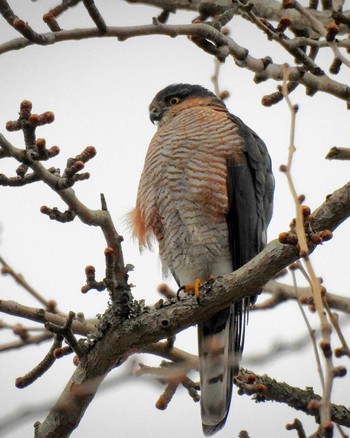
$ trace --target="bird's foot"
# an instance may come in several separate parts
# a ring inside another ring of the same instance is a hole
[[[197,300],[197,302],[199,302],[200,292],[200,286],[201,286],[203,282],[199,279],[196,279],[194,283],[195,284],[187,284],[180,287],[177,292],[177,297],[179,300],[179,296],[180,292],[190,293],[194,294]]]

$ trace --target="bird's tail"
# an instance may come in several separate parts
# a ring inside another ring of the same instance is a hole
[[[249,297],[217,313],[207,321],[198,325],[198,338],[200,365],[201,397],[201,411],[203,431],[204,435],[208,436],[214,434],[224,426],[229,410],[231,401],[233,378],[238,374],[240,357],[243,349],[245,329],[249,308]]]

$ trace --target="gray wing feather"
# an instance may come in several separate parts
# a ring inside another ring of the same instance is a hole
[[[236,116],[230,114],[231,121],[238,127],[240,136],[243,141],[242,156],[240,160],[229,159],[227,163],[229,208],[227,219],[231,252],[232,256],[233,270],[238,269],[250,260],[262,250],[266,243],[266,229],[272,215],[274,183],[271,167],[271,160],[264,142]],[[206,436],[214,434],[224,426],[230,406],[232,391],[232,380],[238,372],[240,356],[243,350],[245,330],[250,304],[255,301],[256,296],[246,298],[219,312],[198,327],[198,335],[200,362],[201,386],[201,407],[203,431]]]

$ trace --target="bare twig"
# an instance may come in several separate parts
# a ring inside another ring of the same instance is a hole
[[[52,366],[56,359],[54,355],[54,352],[56,349],[61,347],[63,340],[63,336],[59,335],[55,335],[53,344],[51,348],[43,360],[32,370],[24,376],[16,378],[16,388],[24,388],[31,384],[41,376]]]
[[[3,344],[0,345],[0,353],[3,352],[11,350],[15,350],[32,345],[37,345],[48,340],[52,338],[53,336],[52,334],[48,332],[41,333],[43,334],[33,336],[29,336],[24,340],[19,340]]]
[[[107,26],[102,16],[98,10],[94,2],[94,0],[83,0],[83,3],[89,14],[92,19],[96,25],[98,29],[102,32],[106,32],[107,30]]]
[[[348,67],[350,67],[350,61],[346,58],[344,56],[340,51],[335,42],[334,38],[338,30],[336,32],[333,36],[333,38],[329,38],[329,32],[325,27],[314,15],[295,0],[292,1],[296,9],[303,17],[307,19],[310,24],[321,36],[325,37],[334,54],[335,58],[339,59]]]
[[[326,367],[326,376],[323,394],[322,402],[320,407],[321,427],[326,428],[330,421],[330,415],[331,393],[334,379],[332,355],[331,342],[331,332],[332,332],[330,324],[324,312],[324,309],[322,297],[320,280],[316,276],[310,259],[308,256],[304,261],[310,280],[310,284],[312,288],[316,310],[320,319],[322,338],[320,345],[324,355]]]
[[[296,298],[293,286],[272,280],[265,285],[264,290],[265,293],[270,293],[272,296],[261,303],[255,304],[253,310],[262,310],[269,309],[287,300],[293,300]],[[330,308],[341,311],[346,313],[350,313],[350,298],[326,292],[327,302]],[[308,298],[312,297],[312,289],[309,287],[302,287],[298,286],[298,294],[300,298]]]
[[[291,174],[291,169],[293,157],[295,150],[295,144],[294,140],[295,132],[295,121],[298,108],[290,102],[287,86],[289,77],[289,67],[285,64],[283,78],[282,91],[289,108],[291,116],[290,142],[289,144],[287,164],[282,168],[287,178],[289,187],[294,201],[296,212],[296,233],[300,250],[300,255],[305,257],[308,253],[308,245],[307,245],[304,227],[304,218],[299,198],[294,185]]]
[[[311,326],[304,310],[300,301],[300,297],[297,286],[296,279],[295,270],[292,270],[293,285],[295,290],[295,294],[297,298],[297,302],[301,313],[309,333],[313,348],[317,366],[317,368],[320,379],[323,392],[325,391],[325,380],[322,368],[320,357],[316,343],[315,330],[313,330]]]
[[[333,326],[336,331],[338,336],[341,343],[341,347],[338,351],[338,356],[342,356],[345,355],[349,357],[350,359],[350,350],[342,331],[339,324],[338,315],[331,311],[331,309],[328,303],[327,296],[323,296],[323,303],[328,315],[331,322]]]
[[[105,37],[118,38],[121,42],[129,38],[150,35],[167,35],[173,37],[184,35],[198,37],[211,41],[218,47],[226,47],[228,51],[227,55],[232,56],[237,64],[256,73],[255,81],[260,82],[269,79],[280,81],[283,76],[283,66],[271,62],[267,67],[263,60],[255,58],[251,55],[247,49],[237,44],[232,38],[224,35],[213,27],[205,23],[184,25],[164,25],[159,23],[151,25],[123,27],[108,27],[107,31],[101,34],[99,30],[95,28],[89,29],[83,29],[63,30],[58,32],[43,34],[44,38],[42,44],[48,45],[57,43],[62,41],[86,39],[100,37]],[[320,76],[304,71],[298,67],[289,67],[289,77],[291,81],[298,82],[303,85],[309,90],[326,92],[339,98],[346,101],[350,101],[350,88],[346,85],[333,80],[325,75]],[[4,43],[0,45],[0,54],[10,51],[24,48],[35,43],[25,38],[17,38],[17,39]]]
[[[24,318],[28,320],[35,321],[42,324],[49,322],[63,327],[67,319],[63,316],[55,313],[51,313],[43,309],[30,307],[22,305],[14,301],[0,300],[0,312]],[[72,324],[72,328],[76,334],[86,335],[90,332],[95,332],[95,325],[91,323],[84,324],[77,320],[74,320]]]
[[[52,300],[47,300],[40,294],[24,279],[23,275],[16,273],[12,267],[6,262],[4,258],[0,256],[0,263],[2,266],[2,273],[10,275],[18,284],[24,288],[27,292],[41,303],[51,312],[57,313],[56,306],[56,302]]]
[[[103,197],[101,210],[92,210],[86,207],[77,197],[71,186],[78,180],[90,175],[77,173],[84,168],[86,162],[95,156],[96,152],[95,147],[89,146],[78,156],[67,161],[67,166],[62,176],[54,174],[44,167],[41,161],[47,157],[42,157],[42,152],[46,144],[35,137],[35,129],[41,125],[53,122],[55,116],[50,111],[39,115],[32,114],[32,104],[28,101],[22,101],[20,108],[20,116],[18,120],[7,122],[6,126],[9,131],[22,130],[25,138],[26,150],[19,149],[14,146],[0,134],[0,147],[18,161],[27,165],[45,183],[56,192],[67,205],[72,214],[76,215],[86,224],[100,227],[104,235],[108,246],[105,252],[108,262],[106,266],[107,272],[105,281],[111,296],[114,312],[121,317],[127,316],[130,310],[129,303],[132,299],[130,288],[128,284],[121,246],[122,237],[117,233]]]
[[[257,401],[274,401],[283,403],[297,410],[299,410],[309,415],[318,417],[318,409],[312,409],[312,404],[319,404],[322,399],[319,395],[315,394],[311,388],[304,390],[291,386],[283,382],[278,382],[265,375],[259,376],[250,371],[241,369],[235,383],[239,388],[241,394],[250,395],[255,395]],[[350,411],[344,406],[331,404],[331,420],[342,426],[350,427]]]
[[[49,331],[56,334],[58,336],[62,337],[67,343],[72,351],[74,351],[79,358],[83,357],[86,352],[86,348],[75,338],[72,328],[73,321],[75,317],[75,312],[69,312],[64,325],[62,326],[56,325],[50,322],[45,323],[45,328]]]
[[[4,19],[13,27],[19,32],[28,40],[32,43],[41,45],[45,45],[49,43],[50,36],[36,33],[29,25],[28,23],[22,20],[17,16],[15,14],[6,0],[0,0],[0,12]]]
[[[294,422],[286,425],[286,429],[289,430],[296,430],[298,435],[298,438],[307,438],[304,428],[300,420],[299,419],[295,419]]]

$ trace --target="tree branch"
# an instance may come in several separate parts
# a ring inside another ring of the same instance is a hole
[[[272,280],[265,285],[264,292],[272,294],[272,297],[254,306],[254,310],[261,310],[270,309],[282,302],[289,300],[294,300],[298,298],[295,294],[294,287],[289,285]],[[341,311],[346,313],[350,313],[350,298],[331,293],[327,291],[325,297],[330,308]],[[298,296],[301,297],[309,298],[313,297],[312,290],[310,287],[298,287]]]
[[[127,356],[163,338],[168,337],[198,322],[206,320],[215,313],[236,301],[242,299],[247,293],[251,294],[258,293],[268,281],[276,275],[282,269],[298,259],[298,247],[282,244],[276,240],[269,243],[261,253],[243,267],[233,273],[217,279],[212,283],[205,284],[201,289],[201,296],[199,305],[195,297],[187,297],[182,301],[171,300],[150,310],[145,310],[139,315],[124,321],[122,324],[113,322],[113,316],[109,311],[104,315],[103,320],[108,322],[104,333],[82,360],[65,388],[56,404],[43,423],[37,425],[35,438],[44,437],[55,437],[68,436],[78,425],[84,413],[103,379],[112,368],[124,362]],[[334,192],[315,212],[315,231],[328,228],[334,231],[350,214],[350,182],[343,187]]]
[[[232,38],[224,35],[213,27],[208,24],[204,23],[185,25],[165,25],[158,22],[156,24],[150,25],[123,27],[108,27],[106,33],[101,33],[100,29],[92,28],[78,29],[42,34],[45,42],[44,45],[48,45],[63,41],[86,39],[100,37],[107,37],[118,38],[121,42],[129,38],[150,35],[166,35],[172,37],[183,35],[202,38],[211,41],[217,46],[218,50],[217,56],[222,60],[229,55],[233,57],[237,65],[248,69],[256,73],[255,81],[260,82],[269,79],[281,81],[283,76],[283,65],[272,63],[268,65],[261,59],[256,58],[250,55],[248,50],[235,42]],[[304,85],[308,91],[313,93],[317,91],[325,92],[346,101],[350,101],[350,87],[334,80],[325,75],[318,76],[304,71],[298,67],[290,67],[289,72],[289,79],[294,82],[298,82]],[[21,49],[33,44],[33,42],[23,38],[18,38],[0,45],[0,55],[9,51]]]
[[[66,321],[66,317],[58,314],[49,312],[43,309],[38,308],[34,308],[22,305],[14,301],[8,300],[0,300],[0,311],[7,314],[20,317],[40,323],[44,324],[44,323],[49,322],[63,327]],[[95,329],[95,325],[90,323],[84,324],[78,320],[74,320],[72,324],[72,328],[75,333],[86,336],[89,332],[93,332]]]
[[[235,383],[238,387],[241,394],[250,395],[254,395],[256,402],[274,401],[286,404],[294,409],[299,410],[309,415],[315,416],[318,422],[319,409],[314,409],[317,404],[322,400],[321,396],[315,394],[311,388],[305,390],[291,386],[283,382],[278,382],[266,375],[260,376],[256,375],[250,371],[241,369]],[[331,420],[342,426],[350,427],[350,412],[346,407],[341,405],[331,404]]]

